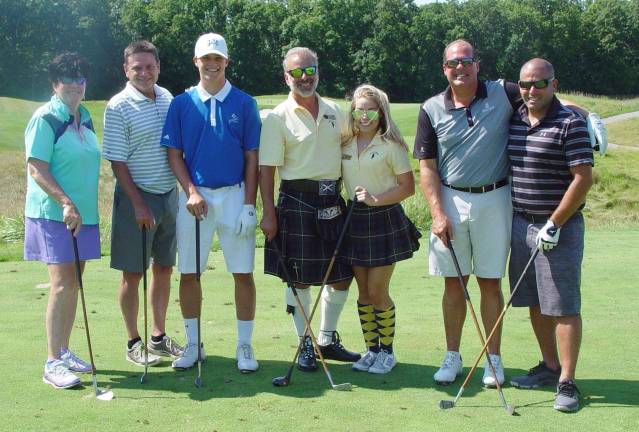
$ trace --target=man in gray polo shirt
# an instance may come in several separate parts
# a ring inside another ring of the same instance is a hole
[[[466,303],[448,247],[453,245],[466,284],[470,273],[475,274],[481,291],[481,315],[486,334],[492,329],[504,305],[500,282],[504,274],[509,249],[512,212],[508,179],[509,168],[507,154],[508,124],[514,108],[519,104],[519,93],[516,85],[499,81],[478,81],[479,62],[472,45],[464,40],[455,40],[446,47],[443,54],[443,72],[450,85],[445,91],[427,100],[420,109],[414,152],[414,157],[420,160],[421,186],[428,203],[432,217],[429,257],[430,274],[445,277],[445,286],[442,303],[447,349],[441,368],[433,375],[436,382],[443,385],[451,384],[462,371],[460,348],[462,330],[466,315]],[[503,383],[504,375],[500,352],[500,331],[498,331],[487,348],[499,382]],[[489,366],[484,365],[483,385],[491,387],[497,385]]]
[[[149,295],[153,314],[151,340],[148,345],[148,365],[154,365],[160,362],[160,356],[179,356],[183,349],[165,333],[165,322],[169,299],[171,271],[175,263],[176,247],[175,223],[177,211],[177,195],[176,182],[168,163],[166,148],[160,145],[161,132],[172,97],[169,91],[156,85],[160,70],[158,51],[154,45],[147,41],[135,41],[124,50],[124,71],[128,79],[126,87],[108,102],[104,118],[103,157],[110,161],[117,181],[114,193],[112,221],[111,250],[111,267],[122,271],[118,297],[128,336],[126,359],[138,365],[144,365],[145,359],[144,345],[137,328],[137,320],[139,304],[138,287],[144,270],[149,264],[149,259],[153,257],[152,276]],[[145,249],[147,262],[142,266],[142,227],[147,229]]]

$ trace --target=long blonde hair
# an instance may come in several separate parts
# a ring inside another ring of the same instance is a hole
[[[352,112],[355,108],[356,100],[360,98],[364,98],[372,100],[378,105],[380,113],[380,121],[379,128],[381,132],[380,136],[384,139],[402,146],[407,151],[409,149],[397,126],[391,117],[389,100],[387,94],[383,91],[370,84],[362,84],[354,91],[348,116],[348,130],[343,142],[343,144],[347,143],[350,139],[358,134],[358,129],[352,117]]]

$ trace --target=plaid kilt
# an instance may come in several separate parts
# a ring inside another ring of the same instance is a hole
[[[419,240],[421,234],[412,222],[405,214],[401,204],[382,206],[368,206],[363,203],[357,203],[354,209],[350,225],[344,240],[344,244],[340,250],[340,261],[354,266],[371,267],[384,266],[412,257],[414,252],[419,249]]]
[[[277,205],[278,233],[274,239],[279,247],[294,283],[310,285],[321,285],[336,246],[336,241],[325,241],[319,235],[316,217],[318,208],[339,205],[342,210],[342,216],[345,217],[345,201],[338,195],[321,196],[316,193],[289,191],[280,191]],[[271,242],[266,241],[264,251],[264,273],[280,277],[285,282],[285,276],[278,259],[275,251],[271,246]],[[352,267],[336,259],[327,283],[333,283],[353,278]]]

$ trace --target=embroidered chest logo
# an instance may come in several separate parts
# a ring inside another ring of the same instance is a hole
[[[332,127],[335,128],[335,125],[336,119],[335,115],[329,114],[324,114],[323,117],[328,120],[329,120]]]
[[[377,151],[373,151],[371,154],[370,158],[371,160],[375,158],[375,157],[379,158],[380,155],[379,154]]]
[[[232,113],[228,121],[229,124],[239,123],[240,120],[238,116],[234,113]]]

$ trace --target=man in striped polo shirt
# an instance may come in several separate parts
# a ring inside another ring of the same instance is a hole
[[[170,290],[170,278],[176,255],[176,232],[177,196],[176,181],[168,163],[166,148],[160,145],[161,132],[172,97],[169,91],[156,85],[160,70],[158,51],[154,45],[146,41],[135,41],[124,50],[124,71],[128,79],[125,88],[111,99],[106,107],[104,122],[103,155],[111,164],[116,180],[113,203],[111,249],[111,267],[123,271],[118,296],[128,335],[126,359],[138,365],[145,365],[144,346],[137,329],[137,320],[139,300],[138,287],[144,269],[142,265],[142,226],[147,228],[146,245],[147,268],[151,257],[153,258],[150,301],[153,312],[152,335],[148,347],[148,365],[154,365],[160,362],[160,356],[179,356],[183,349],[165,334],[165,322]]]
[[[528,389],[548,385],[558,385],[554,408],[561,411],[576,411],[579,407],[579,393],[574,380],[582,333],[582,323],[580,313],[580,281],[584,244],[584,223],[582,213],[586,196],[593,182],[592,175],[593,155],[586,123],[581,117],[560,103],[554,94],[557,88],[553,67],[547,60],[534,58],[521,67],[519,85],[524,104],[512,115],[508,151],[512,169],[512,201],[514,210],[509,271],[511,287],[516,283],[533,251],[537,248],[542,252],[536,257],[533,269],[527,272],[513,300],[513,306],[529,306],[531,322],[541,351],[543,360],[526,375],[512,378],[511,383],[515,387]]]

